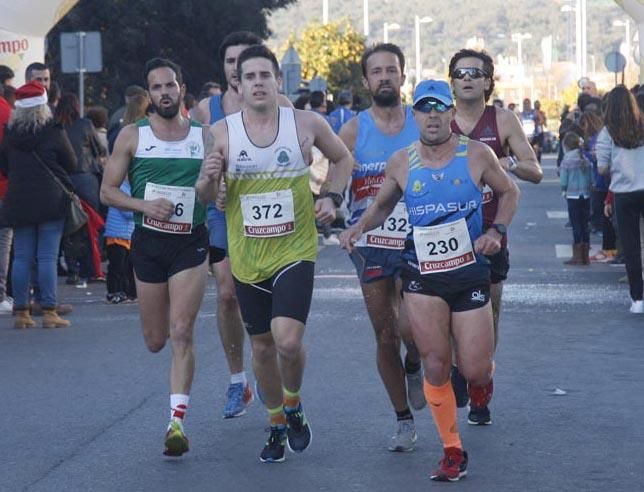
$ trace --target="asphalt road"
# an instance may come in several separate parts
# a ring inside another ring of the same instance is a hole
[[[61,285],[60,298],[74,303],[73,326],[62,330],[13,330],[11,317],[0,318],[0,389],[4,417],[0,422],[0,491],[179,491],[270,491],[277,490],[326,491],[418,491],[445,487],[481,491],[599,490],[625,491],[642,490],[644,437],[640,414],[644,405],[644,318],[630,315],[627,285],[617,282],[624,269],[596,263],[588,267],[564,267],[558,256],[572,240],[571,230],[564,228],[565,204],[559,193],[552,158],[545,159],[546,179],[541,185],[522,184],[521,206],[510,231],[512,269],[506,286],[492,408],[494,425],[483,428],[467,426],[465,409],[459,414],[463,441],[470,455],[469,477],[456,485],[430,483],[428,476],[442,455],[428,409],[416,413],[419,440],[414,453],[398,454],[386,451],[387,441],[394,428],[394,416],[375,368],[375,343],[350,261],[338,247],[322,247],[317,267],[316,289],[305,341],[309,355],[302,398],[314,432],[313,446],[302,455],[289,454],[284,464],[262,465],[257,458],[265,440],[266,414],[256,401],[243,418],[223,421],[221,417],[228,374],[215,326],[215,289],[211,279],[195,334],[197,368],[186,426],[192,450],[180,460],[162,456],[163,435],[169,414],[168,387],[169,348],[157,355],[146,352],[139,329],[136,306],[105,305],[103,284],[91,284],[86,291]]]

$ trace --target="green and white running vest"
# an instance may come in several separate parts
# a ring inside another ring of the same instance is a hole
[[[167,221],[160,221],[136,212],[134,218],[136,226],[171,234],[191,234],[193,227],[205,223],[205,207],[197,201],[195,187],[204,155],[203,129],[200,123],[191,120],[189,133],[185,139],[178,141],[162,141],[154,135],[148,118],[138,121],[138,147],[129,168],[129,179],[133,197],[148,200],[163,198],[169,199],[175,206],[174,215]]]
[[[226,177],[227,195],[226,216],[230,259],[233,275],[242,283],[256,283],[270,278],[282,267],[299,260],[316,261],[318,243],[312,196],[309,186],[309,169],[302,154],[296,128],[294,111],[290,108],[279,108],[279,126],[277,136],[273,143],[265,147],[257,147],[250,140],[245,130],[241,111],[226,117],[229,146]]]

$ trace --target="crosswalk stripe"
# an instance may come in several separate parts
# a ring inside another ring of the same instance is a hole
[[[566,211],[548,211],[546,212],[548,219],[568,219],[568,212]]]

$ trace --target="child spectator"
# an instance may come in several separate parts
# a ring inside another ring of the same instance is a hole
[[[590,240],[589,225],[591,182],[591,166],[581,153],[582,139],[576,132],[570,131],[565,134],[563,141],[564,153],[560,169],[560,182],[563,196],[567,199],[569,219],[571,223],[573,232],[573,257],[563,263],[570,265],[589,265],[589,242]]]
[[[133,268],[130,257],[131,237],[134,229],[133,212],[125,211],[109,206],[105,228],[105,235],[108,264],[107,281],[107,302],[114,304],[133,301],[137,298],[133,272]],[[131,195],[129,182],[125,181],[120,188],[126,194]]]

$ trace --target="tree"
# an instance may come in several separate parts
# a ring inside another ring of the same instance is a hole
[[[122,104],[122,95],[125,87],[131,84],[143,85],[143,67],[146,60],[158,56],[170,58],[182,66],[184,80],[190,92],[197,92],[203,83],[209,80],[224,81],[216,51],[223,38],[232,31],[243,30],[253,31],[265,39],[270,33],[267,24],[267,17],[273,10],[286,6],[295,0],[161,0],[106,0],[98,2],[94,0],[82,0],[49,32],[47,61],[54,70],[56,79],[68,90],[77,90],[77,75],[61,75],[57,73],[60,66],[60,45],[59,36],[61,32],[88,31],[100,31],[102,36],[103,62],[103,72],[96,74],[88,74],[86,94],[88,104],[103,104],[113,108]]]
[[[362,75],[360,64],[360,59],[365,47],[365,37],[355,30],[348,19],[323,25],[317,23],[313,23],[306,27],[299,37],[291,37],[289,43],[293,45],[299,54],[302,64],[302,79],[310,80],[317,75],[326,79],[330,90],[336,92],[350,87],[355,93],[364,91],[361,80]]]

